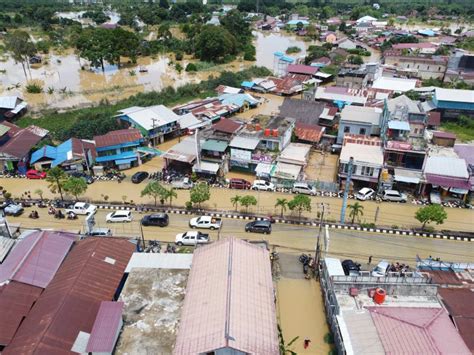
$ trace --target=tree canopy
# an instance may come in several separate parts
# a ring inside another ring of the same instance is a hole
[[[443,224],[447,217],[447,214],[443,206],[435,204],[420,208],[416,211],[415,217],[422,225],[423,230],[428,223],[434,222],[438,225]]]
[[[56,166],[48,170],[46,180],[49,184],[48,186],[50,190],[53,194],[58,192],[60,194],[61,200],[64,200],[63,193],[64,185],[67,180],[67,176],[66,174],[60,167]]]
[[[197,204],[199,209],[200,207],[201,209],[201,203],[209,200],[210,198],[210,191],[209,187],[210,186],[205,183],[197,183],[190,191],[190,199],[193,204]]]
[[[196,46],[196,54],[201,60],[218,62],[223,60],[227,56],[236,54],[237,46],[237,42],[235,38],[227,29],[218,27],[219,26],[205,25],[198,36]]]
[[[298,217],[301,218],[301,216],[302,212],[306,211],[310,212],[311,210],[311,200],[309,196],[303,195],[296,195],[293,199],[288,202],[288,208],[292,211],[297,211],[298,213]]]
[[[70,176],[64,183],[63,187],[66,192],[73,195],[77,201],[79,197],[79,196],[83,195],[86,191],[88,186],[86,180],[80,177],[76,177]]]
[[[162,199],[163,200],[167,199],[168,195],[167,194],[167,190],[157,181],[152,181],[147,184],[145,188],[141,191],[141,196],[149,196],[153,198],[154,200],[154,204],[156,207],[158,198]]]
[[[18,30],[11,33],[8,33],[5,37],[5,45],[7,49],[11,52],[12,56],[16,63],[21,63],[22,65],[25,77],[28,81],[25,65],[29,65],[28,64],[29,57],[33,56],[36,52],[36,48],[29,35],[27,32]]]

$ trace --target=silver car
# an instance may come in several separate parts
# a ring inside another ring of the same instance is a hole
[[[384,190],[382,194],[382,200],[386,201],[397,202],[407,202],[407,195],[399,192],[400,191],[394,190]]]
[[[300,182],[298,182],[294,184],[292,190],[293,193],[301,194],[305,194],[313,196],[316,195],[316,188],[306,183]]]

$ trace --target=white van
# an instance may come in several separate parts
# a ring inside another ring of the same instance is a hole
[[[372,276],[375,277],[384,277],[387,273],[390,266],[390,264],[388,261],[384,260],[383,260],[378,263],[378,264],[372,271]]]
[[[312,196],[316,195],[316,189],[315,187],[303,182],[296,182],[293,186],[292,191],[293,193],[302,194],[312,195]]]

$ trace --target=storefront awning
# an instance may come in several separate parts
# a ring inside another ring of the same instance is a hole
[[[122,165],[129,164],[138,159],[135,157],[133,158],[123,159],[115,160],[115,164],[118,165]]]
[[[220,165],[216,163],[208,162],[200,162],[200,164],[198,164],[194,165],[192,170],[195,172],[199,173],[203,173],[216,174],[220,167]]]
[[[425,174],[427,182],[430,184],[443,187],[456,188],[468,190],[471,188],[470,184],[468,180],[469,179],[463,179],[444,176],[428,174]]]
[[[270,175],[274,167],[274,165],[265,163],[259,163],[256,167],[255,171],[256,175],[260,176],[263,175]]]
[[[421,178],[421,172],[408,170],[404,169],[399,169],[395,168],[395,173],[394,180],[400,182],[408,183],[417,184],[420,182]]]
[[[449,192],[461,195],[464,195],[468,193],[470,191],[467,189],[455,188],[451,188],[450,187]]]

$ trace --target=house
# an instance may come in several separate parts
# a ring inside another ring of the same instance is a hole
[[[369,16],[366,15],[356,20],[356,24],[367,23],[371,23],[375,21],[377,21],[377,19],[373,17]]]
[[[285,98],[282,104],[279,108],[279,115],[283,117],[287,117],[292,118],[298,123],[313,124],[317,125],[320,117],[326,107],[326,104],[320,102]]]
[[[433,144],[440,146],[449,147],[454,147],[456,139],[456,135],[452,133],[448,132],[439,131],[435,131],[431,134],[433,134],[432,140]]]
[[[51,168],[57,166],[61,166],[64,170],[81,171],[89,167],[95,162],[96,154],[95,143],[90,141],[72,138],[55,147],[48,144],[33,152],[30,159],[30,165],[33,165],[36,170],[42,170]]]
[[[291,136],[295,126],[295,120],[291,118],[285,117],[276,116],[269,119],[265,124],[261,124],[262,128],[260,139],[259,147],[263,149],[272,150],[276,150],[281,151],[289,144],[291,140]],[[258,115],[255,119],[256,120],[260,119]]]
[[[238,111],[242,107],[232,104],[223,104],[218,97],[214,97],[205,99],[192,101],[186,104],[177,106],[173,108],[173,111],[179,115],[180,115],[180,121],[182,119],[184,114],[193,114],[197,118],[203,121],[208,121],[211,123],[218,120],[223,117],[226,117]]]
[[[12,119],[17,118],[24,114],[27,110],[27,103],[23,101],[20,97],[16,96],[0,96],[0,119]]]
[[[342,143],[346,134],[353,134],[365,136],[380,135],[380,128],[382,113],[381,108],[371,107],[347,106],[341,111],[340,120],[337,138],[337,143],[340,144]]]
[[[71,353],[85,353],[93,329],[98,327],[94,325],[102,301],[111,301],[121,284],[125,268],[131,256],[136,249],[136,245],[124,239],[111,237],[105,238],[91,237],[77,242],[66,257],[51,281],[36,301],[28,315],[22,322],[11,343],[1,352],[5,355],[23,353],[27,354],[40,353],[58,354]],[[115,322],[110,317],[111,323],[101,322],[100,326],[105,327],[111,335],[115,330],[114,326]]]
[[[321,58],[317,58],[311,61],[311,66],[315,66],[321,68],[331,64],[331,59],[328,57],[319,57]]]
[[[116,117],[123,122],[128,127],[139,129],[143,137],[151,141],[153,145],[163,142],[165,138],[173,135],[179,128],[178,124],[180,117],[170,109],[163,105],[154,105],[156,106],[144,107],[140,107],[136,106],[121,110]]]
[[[470,115],[468,116],[474,117],[474,91],[470,90],[447,89],[436,87],[434,93],[432,100],[437,110],[441,112],[443,118],[446,117],[455,118],[461,114]]]
[[[443,79],[444,76],[447,69],[448,60],[443,57],[435,57],[437,56],[429,57],[407,56],[400,55],[386,54],[384,57],[384,61],[386,65],[392,66],[395,68],[398,75],[408,76],[423,79],[421,80],[434,79]]]
[[[256,168],[260,161],[256,157],[254,154],[256,149],[260,142],[260,139],[257,132],[254,134],[240,134],[236,136],[231,140],[229,144],[230,150],[230,161],[229,163],[231,168],[241,170],[253,172]]]
[[[287,73],[292,74],[296,74],[307,75],[311,77],[315,77],[313,76],[318,72],[319,68],[318,67],[300,64],[289,64],[287,68]]]
[[[210,127],[212,121],[204,118],[198,118],[191,113],[186,114],[182,115],[179,121],[179,126],[181,131],[181,135],[185,135],[194,134],[195,130],[198,130],[205,127]]]
[[[236,238],[227,238],[195,250],[190,274],[187,283],[185,300],[181,312],[179,328],[173,354],[178,355],[212,353],[258,354],[279,355],[279,347],[275,305],[269,253],[265,249]]]
[[[336,33],[329,31],[322,33],[319,38],[320,38],[320,41],[333,44],[336,43],[337,39]]]
[[[464,159],[468,167],[468,171],[470,176],[469,180],[471,185],[470,191],[474,191],[474,145],[472,144],[455,144],[454,149],[454,151],[459,158]]]
[[[366,91],[361,91],[350,89],[346,87],[332,86],[333,87],[325,86],[317,87],[315,94],[315,99],[318,101],[323,101],[337,106],[341,108],[345,105],[364,106],[368,100]]]
[[[276,183],[283,183],[286,181],[297,181],[303,179],[303,170],[309,159],[309,154],[311,149],[311,145],[299,143],[290,143],[281,153],[278,158],[276,166],[271,175],[272,179]]]
[[[357,48],[357,46],[355,42],[346,37],[346,38],[339,39],[335,44],[340,48],[347,50],[352,50]]]
[[[214,175],[215,176],[220,168],[223,176],[228,170],[227,159],[226,161],[225,157],[229,144],[229,140],[221,140],[210,138],[204,141],[201,145],[201,150],[200,155],[201,159],[193,167],[193,172]]]
[[[303,28],[308,26],[309,25],[309,21],[304,19],[294,19],[289,21],[285,24],[291,29],[295,29],[299,27],[299,26],[303,27]]]
[[[437,129],[440,127],[441,123],[441,116],[440,112],[432,111],[427,113],[428,118],[427,121],[427,128],[432,129]]]
[[[242,125],[243,124],[239,122],[231,119],[223,118],[222,119],[212,126],[212,131],[213,129],[215,135],[220,137],[229,139],[241,129]]]
[[[219,95],[218,100],[224,105],[233,106],[237,107],[239,112],[243,112],[249,109],[257,107],[261,102],[260,100],[247,93],[226,93]],[[232,112],[233,113],[236,111]]]
[[[368,79],[367,70],[364,66],[364,68],[351,69],[347,68],[341,68],[338,73],[336,77],[336,86],[341,87],[345,87],[357,89],[361,89],[366,87]]]
[[[389,121],[403,121],[407,123],[408,127],[404,124],[405,129],[404,133],[411,137],[415,137],[422,138],[424,135],[427,122],[427,114],[421,111],[421,110],[417,103],[409,98],[405,95],[399,95],[401,96],[387,100],[387,105],[386,109],[388,110],[390,116],[388,124],[389,126],[390,132],[386,132],[388,137],[395,138],[399,138],[401,132],[396,132],[397,128],[394,127],[395,123]],[[398,127],[402,126],[398,123]]]
[[[109,167],[114,167],[121,170],[136,166],[141,165],[141,158],[138,149],[143,143],[144,139],[140,130],[136,129],[123,129],[121,130],[111,131],[104,135],[94,137],[97,152],[96,163]]]
[[[314,144],[318,144],[321,140],[325,132],[326,128],[315,124],[308,124],[296,122],[294,133],[298,141],[303,143]]]
[[[403,93],[412,90],[416,87],[417,83],[417,79],[409,79],[390,77],[382,77],[384,76],[376,78],[373,83],[372,88],[377,89],[390,90],[396,93]]]
[[[426,29],[422,29],[424,30],[418,30],[417,33],[422,36],[427,37],[432,37],[436,36],[436,33],[432,30]]]
[[[416,52],[422,54],[434,54],[436,50],[439,47],[436,44],[428,42],[416,42],[414,43],[397,43],[392,45],[392,50],[403,51],[407,51],[407,53],[411,53]]]
[[[191,173],[194,164],[199,157],[201,151],[200,146],[204,141],[199,138],[199,134],[195,134],[195,137],[187,137],[183,139],[178,143],[173,146],[161,156],[165,161],[166,168],[170,168]]]

